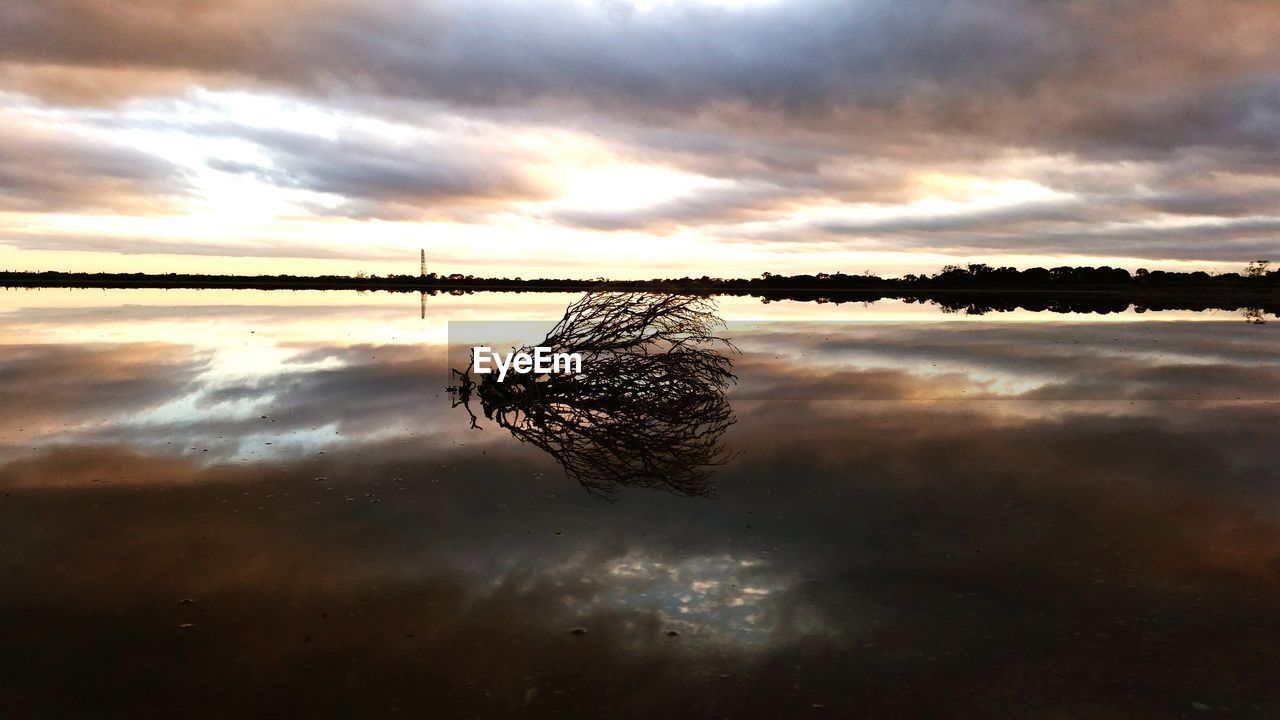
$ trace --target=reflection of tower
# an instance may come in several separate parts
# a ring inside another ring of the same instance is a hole
[[[420,249],[420,277],[425,277],[427,273],[426,266],[425,249]],[[420,291],[420,319],[425,319],[425,310],[427,293],[424,291]]]

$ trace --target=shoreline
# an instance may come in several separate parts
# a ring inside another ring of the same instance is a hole
[[[313,290],[412,292],[461,295],[479,292],[583,292],[587,291],[656,292],[712,296],[752,296],[767,302],[783,300],[825,303],[862,302],[890,299],[939,304],[944,310],[973,314],[1018,309],[1075,312],[1121,312],[1133,307],[1143,310],[1226,310],[1254,312],[1259,318],[1268,314],[1280,317],[1280,282],[1274,274],[1255,278],[1193,274],[1167,274],[1172,277],[1151,283],[1139,278],[1109,283],[1061,282],[988,284],[972,276],[957,280],[939,276],[901,279],[855,276],[769,276],[756,279],[590,280],[409,276],[394,277],[163,275],[108,273],[0,272],[0,288],[196,289]]]

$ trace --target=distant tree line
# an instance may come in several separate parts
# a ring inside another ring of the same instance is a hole
[[[1280,283],[1280,270],[1271,270],[1269,260],[1250,261],[1242,273],[1180,272],[1140,269],[1132,273],[1122,268],[1061,266],[1052,268],[1033,267],[1022,270],[977,263],[944,266],[940,272],[930,275],[908,274],[899,278],[884,278],[871,274],[828,273],[783,275],[766,272],[754,279],[730,279],[709,277],[643,280],[490,278],[458,273],[447,275],[369,275],[361,271],[355,275],[260,275],[256,276],[170,273],[164,274],[126,273],[30,272],[0,271],[0,285],[60,285],[204,287],[266,287],[270,286],[349,287],[368,289],[427,289],[542,288],[591,288],[598,287],[653,288],[760,289],[956,289],[1046,289],[1070,287],[1274,287]]]
[[[886,298],[935,302],[950,310],[972,313],[1019,308],[1041,310],[1111,312],[1129,309],[1241,309],[1280,315],[1280,270],[1272,270],[1269,260],[1248,262],[1242,273],[1179,272],[1139,269],[1132,273],[1122,267],[1064,267],[1020,269],[976,263],[946,266],[933,275],[908,274],[899,278],[884,278],[871,274],[829,273],[782,275],[767,272],[751,279],[726,279],[707,276],[649,280],[488,278],[461,274],[342,276],[155,274],[134,273],[0,272],[0,286],[29,287],[330,289],[463,294],[479,291],[538,292],[601,290],[674,293],[694,295],[749,295],[768,301],[786,299],[826,302],[863,302]]]

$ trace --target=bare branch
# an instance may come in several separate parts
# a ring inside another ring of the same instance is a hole
[[[454,404],[466,407],[475,428],[479,424],[468,403],[473,394],[479,397],[484,416],[553,456],[570,476],[596,497],[608,498],[621,486],[656,488],[684,495],[709,496],[709,468],[728,461],[719,439],[735,420],[724,393],[735,380],[731,359],[720,351],[737,349],[717,333],[724,328],[712,301],[701,297],[642,293],[589,293],[572,305],[539,345],[555,352],[580,353],[583,372],[576,375],[517,375],[499,383],[491,373],[474,383],[467,372],[459,372]]]

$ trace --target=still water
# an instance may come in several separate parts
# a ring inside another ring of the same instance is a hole
[[[696,484],[642,482],[577,447],[544,446],[474,409],[478,427],[450,392],[450,328],[551,327],[580,296],[488,294],[428,297],[322,292],[9,290],[0,300],[0,717],[841,717],[1086,718],[1271,717],[1280,709],[1280,322],[1253,325],[1234,313],[1000,314],[972,318],[899,302],[838,306],[728,298],[716,303],[732,369],[711,456],[692,457]],[[643,434],[672,421],[627,415],[637,434],[616,447],[644,447],[654,475],[677,473],[684,425],[657,441]]]

